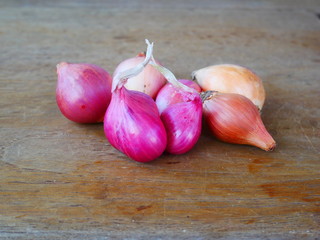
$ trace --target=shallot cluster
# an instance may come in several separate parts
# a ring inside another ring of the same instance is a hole
[[[228,143],[252,145],[267,151],[273,150],[277,144],[266,129],[261,119],[260,112],[265,101],[265,91],[261,80],[255,73],[244,67],[228,64],[214,65],[191,72],[193,80],[183,79],[178,80],[172,72],[157,61],[153,55],[153,44],[146,40],[147,46],[147,51],[136,56],[122,61],[115,70],[112,76],[104,69],[96,65],[85,63],[70,63],[62,62],[57,65],[58,80],[56,90],[56,99],[58,107],[64,116],[70,120],[79,123],[90,123],[103,122],[105,136],[112,146],[132,159],[138,162],[149,162],[158,158],[165,152],[172,154],[185,154],[195,146],[201,135],[203,117],[208,125],[211,132],[215,138]]]

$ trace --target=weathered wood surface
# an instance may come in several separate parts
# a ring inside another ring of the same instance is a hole
[[[318,239],[320,235],[320,141],[319,137],[320,55],[320,1],[181,1],[87,1],[2,1],[0,5],[0,239],[229,239]],[[70,122],[61,115],[55,103],[56,64],[61,61],[94,63],[103,67],[112,73],[117,64],[145,49],[145,37],[155,42],[155,56],[180,78],[189,78],[191,71],[214,63],[234,63],[250,67],[263,79],[268,96],[262,116],[266,126],[279,144],[274,152],[267,153],[253,147],[222,143],[205,133],[192,151],[182,156],[164,155],[152,163],[140,164],[130,160],[109,145],[104,136],[102,124],[81,125]]]

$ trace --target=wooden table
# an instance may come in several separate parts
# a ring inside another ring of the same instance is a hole
[[[0,0],[0,239],[318,239],[320,235],[320,113],[319,108],[320,84],[320,5],[318,0],[308,1],[273,0],[269,1],[182,1],[131,0],[127,1],[10,1]],[[264,123],[279,144],[274,152],[265,152],[253,147],[228,144],[217,141],[205,131],[194,149],[185,155],[177,156],[165,154],[154,162],[142,164],[133,161],[110,146],[104,135],[102,124],[80,125],[63,118],[55,102],[56,64],[62,61],[94,63],[103,67],[112,73],[119,62],[146,49],[145,38],[155,42],[155,56],[179,78],[190,78],[191,71],[213,64],[230,62],[252,68],[263,80],[268,95],[262,115]]]

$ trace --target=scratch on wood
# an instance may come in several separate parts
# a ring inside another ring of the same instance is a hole
[[[206,193],[207,187],[207,183],[206,185],[207,181],[207,168],[206,167],[204,173],[203,188],[202,193],[203,195]]]
[[[281,104],[279,108],[278,106],[278,109],[274,111],[274,114],[272,115],[277,116],[278,115],[280,111],[284,108],[286,104]]]
[[[165,201],[166,201],[164,197],[163,200],[163,217],[166,217],[166,210]]]
[[[309,137],[306,133],[303,127],[302,126],[300,121],[299,124],[299,125],[302,132],[304,136],[309,143],[313,150],[317,152],[319,152],[315,147]]]
[[[136,208],[138,212],[139,211],[144,210],[152,207],[152,205],[142,205]]]
[[[253,209],[249,208],[250,212],[254,213],[254,215],[258,216],[259,214],[255,211]]]

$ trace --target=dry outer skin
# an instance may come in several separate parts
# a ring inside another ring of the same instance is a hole
[[[314,239],[320,236],[319,227],[320,220],[319,105],[320,19],[316,15],[320,13],[319,1],[272,0],[268,1],[181,1],[146,1],[142,0],[122,1],[15,1],[0,0],[0,7],[0,196],[0,238],[9,239],[134,239]],[[62,61],[94,63],[112,73],[119,62],[145,50],[144,38],[155,42],[155,56],[179,78],[189,78],[192,71],[209,65],[227,62],[246,66],[253,70],[264,80],[267,96],[262,115],[264,123],[278,144],[274,152],[268,153],[254,147],[233,145],[220,142],[204,131],[198,143],[190,153],[179,156],[165,155],[150,164],[141,164],[131,161],[109,145],[104,135],[102,124],[81,125],[70,122],[61,115],[55,102],[56,64]]]
[[[240,94],[248,98],[261,110],[263,106],[265,99],[265,92],[262,80],[254,73],[248,69],[244,67],[236,65],[230,64],[219,64],[217,65],[210,66],[194,71],[192,74],[193,79],[199,84],[203,91],[212,91],[212,90],[224,93],[235,93]]]

